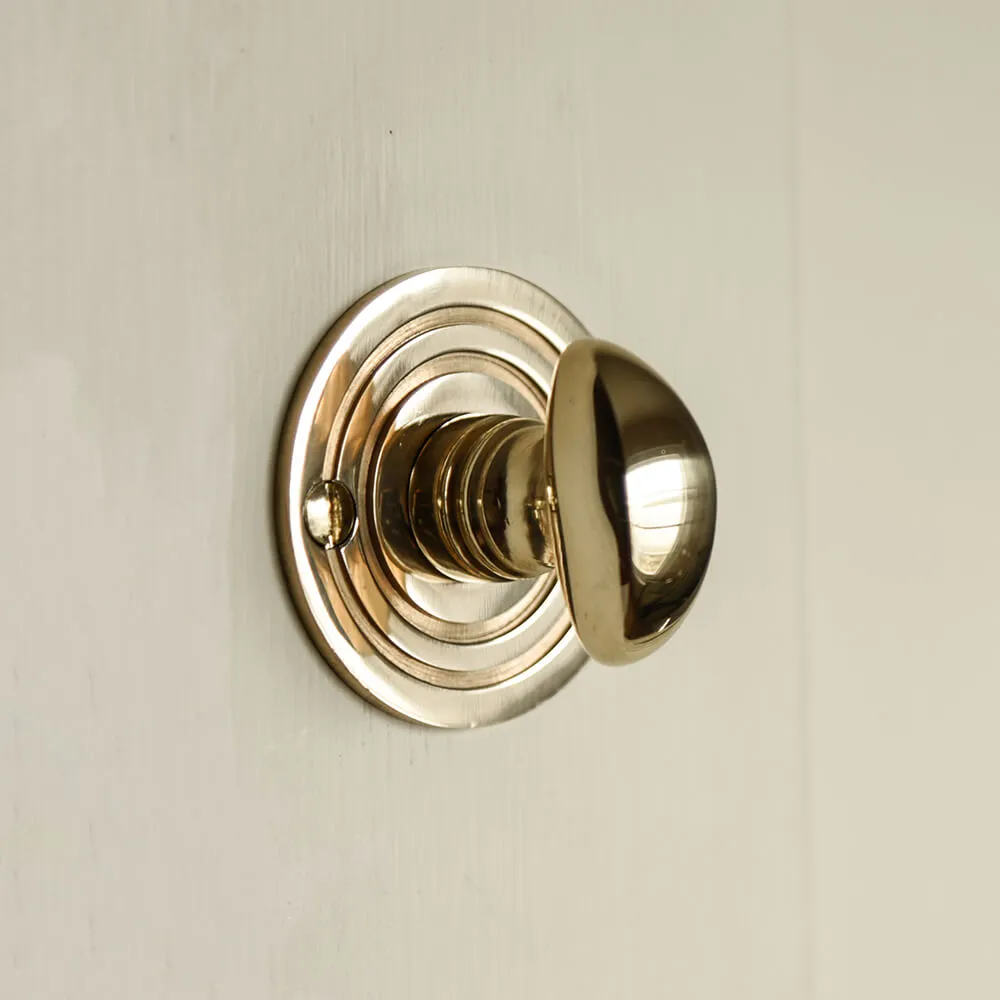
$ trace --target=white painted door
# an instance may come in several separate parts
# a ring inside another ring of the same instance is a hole
[[[0,15],[0,507],[0,995],[13,998],[646,997],[734,1000],[996,997],[1000,897],[996,618],[1000,327],[1000,8],[990,2],[573,0],[250,0],[7,0]],[[474,733],[427,732],[375,713],[334,680],[307,642],[287,601],[272,547],[268,484],[278,422],[294,377],[323,328],[357,295],[398,272],[441,263],[477,263],[520,272],[564,300],[594,332],[641,353],[683,393],[712,446],[721,485],[716,560],[694,614],[661,654],[620,672],[591,665],[553,700],[518,720]]]

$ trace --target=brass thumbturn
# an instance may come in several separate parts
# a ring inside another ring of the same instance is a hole
[[[510,274],[474,268],[443,268],[402,277],[368,295],[335,323],[306,368],[289,410],[278,461],[277,506],[279,545],[293,597],[317,647],[342,677],[363,695],[394,714],[433,725],[467,728],[516,715],[556,691],[590,654],[606,664],[632,663],[662,645],[689,609],[707,570],[714,536],[717,492],[710,455],[696,423],[675,392],[643,362],[612,344],[592,339],[568,311],[540,289]]]
[[[707,448],[695,422],[677,395],[641,361],[605,341],[581,340],[568,346],[557,363],[546,421],[490,415],[455,415],[428,432],[421,421],[406,425],[396,435],[422,438],[408,480],[409,545],[395,552],[390,538],[384,539],[390,558],[448,580],[508,580],[537,577],[557,569],[578,636],[591,656],[610,665],[631,662],[658,647],[687,610],[703,578],[712,546],[715,518],[715,481]],[[391,437],[385,446],[391,451],[400,443]]]

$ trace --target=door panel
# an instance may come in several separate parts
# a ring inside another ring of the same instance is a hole
[[[813,840],[817,997],[997,997],[1000,812],[996,606],[1000,603],[997,452],[1000,303],[1000,123],[998,119],[1000,11],[994,3],[804,3],[798,20],[799,250],[804,368],[809,752]]]
[[[0,405],[9,486],[1,503],[8,527],[0,640],[0,983],[6,996],[375,997],[803,997],[807,975],[801,662],[803,609],[800,345],[793,324],[789,9],[784,3],[359,3],[95,2],[80,8],[42,0],[11,6],[1,40],[4,110]],[[715,561],[695,613],[661,654],[621,672],[591,664],[554,700],[512,723],[473,733],[430,733],[374,713],[331,677],[301,631],[285,596],[271,541],[269,469],[281,412],[301,363],[326,325],[361,292],[401,271],[441,263],[479,263],[520,272],[563,299],[593,331],[638,352],[669,379],[697,415],[717,462],[721,509]]]

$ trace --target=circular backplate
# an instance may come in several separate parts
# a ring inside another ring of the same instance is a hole
[[[586,661],[554,572],[534,580],[499,583],[436,579],[387,558],[382,540],[404,504],[408,462],[383,446],[400,427],[467,414],[503,414],[543,420],[558,357],[568,344],[588,334],[565,307],[535,286],[510,274],[481,268],[455,267],[418,272],[393,280],[354,304],[328,331],[305,368],[287,413],[277,460],[276,506],[279,549],[294,602],[316,646],[338,674],[360,694],[388,711],[411,720],[440,727],[474,727],[519,715],[556,691]],[[325,548],[313,540],[302,515],[306,498],[318,482],[337,480],[353,494],[358,527],[340,548]]]

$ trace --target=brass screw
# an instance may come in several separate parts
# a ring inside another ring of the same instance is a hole
[[[315,542],[328,550],[340,547],[350,539],[356,522],[356,504],[350,491],[341,481],[319,481],[308,491],[303,508],[303,516],[308,532]]]

